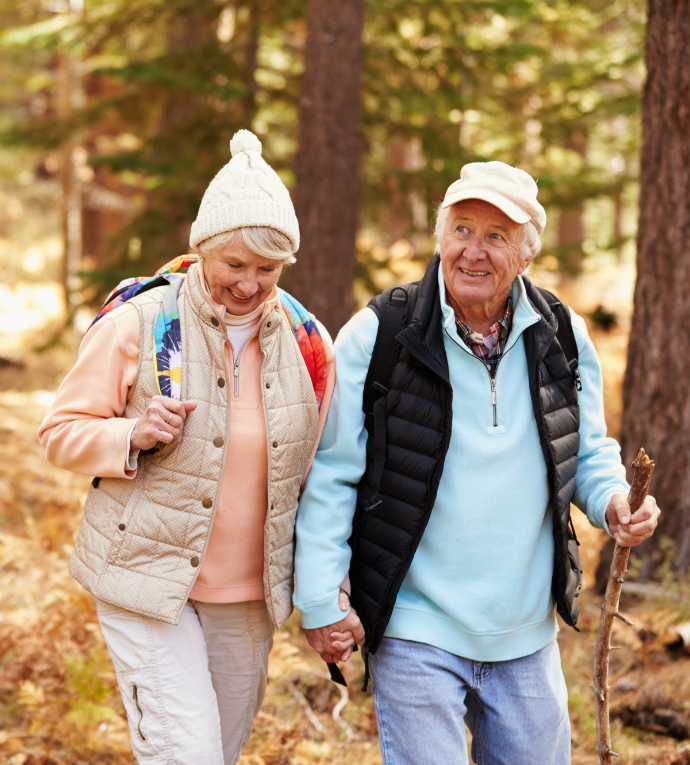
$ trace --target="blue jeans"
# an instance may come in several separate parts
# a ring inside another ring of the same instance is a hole
[[[499,662],[483,662],[467,660],[430,645],[385,637],[376,654],[370,657],[376,716],[384,765],[468,765],[465,722],[472,733],[472,760],[479,765],[568,765],[570,761],[570,727],[567,702],[567,691],[560,664],[560,655],[556,639],[534,654],[514,660]]]

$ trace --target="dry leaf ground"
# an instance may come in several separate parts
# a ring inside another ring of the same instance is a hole
[[[39,355],[15,350],[13,354],[24,366],[0,367],[0,765],[109,765],[132,764],[127,726],[114,676],[99,630],[92,599],[71,580],[66,568],[89,479],[57,470],[46,463],[34,433],[62,377],[74,359],[75,342]],[[377,765],[381,762],[371,695],[361,693],[362,665],[358,655],[344,668],[351,695],[343,709],[340,690],[322,676],[325,668],[310,650],[300,630],[298,618],[294,616],[277,636],[271,657],[268,693],[241,765]],[[576,512],[587,582],[581,598],[581,633],[564,628],[559,636],[565,675],[569,686],[574,765],[596,765],[594,707],[590,685],[599,600],[589,588],[604,535],[590,528]],[[614,703],[635,704],[649,686],[677,708],[690,708],[690,658],[670,655],[660,643],[644,647],[642,641],[621,625],[616,634],[625,648],[612,656],[612,682],[625,676],[630,692],[615,694]],[[679,743],[657,734],[625,729],[614,721],[613,740],[624,764],[655,765],[669,763]],[[610,333],[593,332],[604,362],[610,427],[616,433],[620,408],[620,387],[625,358],[626,318]],[[664,601],[625,598],[623,608],[639,624],[652,625],[669,620],[669,609],[677,611],[674,619],[689,618],[690,602],[669,595]],[[332,714],[339,704],[339,722]]]

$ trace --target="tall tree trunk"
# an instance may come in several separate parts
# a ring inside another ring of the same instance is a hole
[[[641,446],[659,466],[650,489],[663,511],[654,541],[665,534],[677,543],[677,564],[685,570],[690,562],[690,336],[687,330],[690,318],[690,0],[649,0],[646,48],[647,79],[643,99],[643,133],[636,291],[624,391],[622,441],[624,460],[628,466]],[[651,569],[654,547],[648,543],[640,551],[645,563],[643,571]]]
[[[307,0],[307,40],[305,50],[305,69],[301,84],[299,146],[296,162],[297,185],[295,199],[301,234],[301,244],[296,263],[287,274],[289,289],[335,334],[348,319],[352,310],[357,222],[359,137],[361,102],[362,36],[364,18],[364,0]]]
[[[81,300],[79,293],[82,285],[78,274],[81,266],[82,250],[82,185],[78,166],[83,150],[80,144],[81,134],[73,134],[61,148],[61,166],[60,173],[62,190],[61,221],[63,244],[63,254],[61,274],[65,312],[70,320],[74,310]],[[84,103],[81,62],[73,56],[71,52],[66,52],[61,55],[58,83],[58,113],[63,119],[68,119],[74,110],[82,108]],[[70,0],[66,12],[71,20],[82,18],[83,10],[83,0]]]
[[[566,280],[578,275],[582,272],[584,257],[582,244],[585,237],[584,214],[584,203],[581,199],[575,205],[562,209],[559,218],[559,254],[561,262],[561,275]],[[587,149],[587,135],[582,129],[566,136],[565,147],[576,152],[585,162]]]

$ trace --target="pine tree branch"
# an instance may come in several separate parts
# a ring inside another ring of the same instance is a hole
[[[616,543],[607,586],[595,645],[594,680],[592,687],[595,698],[597,733],[597,749],[600,765],[611,765],[613,757],[619,757],[612,749],[609,719],[609,690],[608,679],[610,651],[616,649],[610,643],[614,619],[618,618],[630,627],[633,623],[619,613],[619,601],[630,552],[630,548],[620,546]],[[631,515],[638,510],[644,501],[655,465],[641,448],[633,464],[634,474],[631,488],[628,499]]]

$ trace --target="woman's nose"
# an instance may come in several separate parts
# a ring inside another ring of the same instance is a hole
[[[256,278],[246,277],[236,283],[238,290],[242,292],[243,296],[249,297],[255,294],[258,288],[258,284]]]

